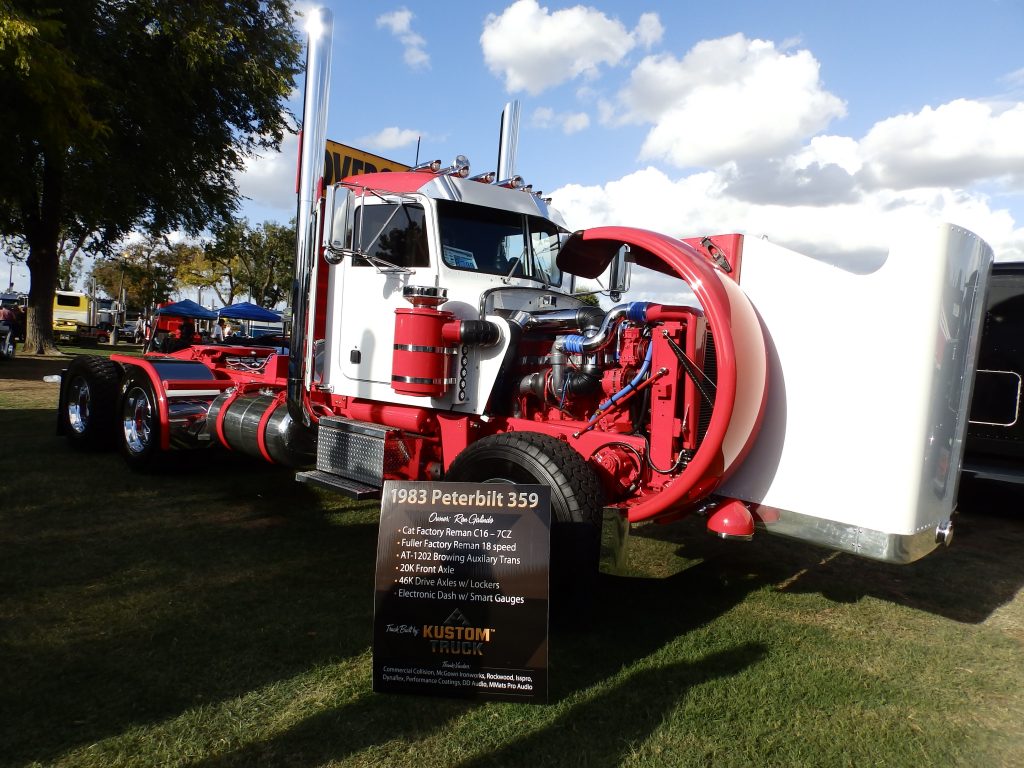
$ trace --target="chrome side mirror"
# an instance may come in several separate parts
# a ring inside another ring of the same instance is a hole
[[[609,285],[608,290],[611,300],[618,302],[621,298],[621,294],[629,290],[631,274],[631,257],[628,246],[624,245],[617,253],[609,265]]]
[[[327,188],[325,206],[327,217],[324,233],[324,258],[331,264],[339,264],[346,253],[352,253],[354,246],[355,213],[356,209],[355,194],[351,188],[338,185],[333,185]]]

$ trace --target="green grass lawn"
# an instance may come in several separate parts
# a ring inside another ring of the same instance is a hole
[[[20,358],[0,363],[0,764],[79,766],[527,766],[1024,766],[1024,514],[993,515],[992,509],[1021,503],[1013,493],[972,494],[952,547],[907,567],[887,566],[760,535],[751,543],[723,543],[704,534],[698,520],[634,531],[628,576],[601,576],[592,615],[553,627],[550,664],[551,703],[543,706],[382,695],[371,692],[371,634],[377,505],[351,503],[297,484],[288,471],[212,450],[151,477],[131,473],[116,454],[76,454],[54,435],[57,385],[41,383],[41,374],[63,364]]]

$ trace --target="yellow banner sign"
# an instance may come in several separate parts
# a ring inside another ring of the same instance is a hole
[[[324,180],[327,186],[347,177],[369,173],[404,171],[409,170],[409,166],[336,142],[328,140],[326,151],[326,164]]]

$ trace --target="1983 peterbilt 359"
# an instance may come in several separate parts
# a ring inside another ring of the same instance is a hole
[[[758,528],[892,563],[916,560],[950,537],[991,249],[972,233],[948,224],[898,238],[882,262],[854,269],[738,234],[687,239],[617,225],[572,232],[546,199],[501,173],[472,176],[466,161],[353,177],[322,189],[332,16],[321,10],[308,47],[290,350],[224,343],[191,346],[170,354],[76,358],[63,376],[59,409],[62,432],[78,447],[100,447],[116,440],[130,465],[145,468],[169,449],[229,449],[300,469],[296,478],[360,498],[373,497],[387,479],[543,483],[552,487],[553,559],[572,558],[582,573],[595,565],[603,510],[631,524],[703,513],[710,531],[722,537],[750,538]],[[656,272],[690,299],[673,303],[633,300],[600,310],[574,295],[576,280],[606,276],[612,296],[627,289],[630,269]]]

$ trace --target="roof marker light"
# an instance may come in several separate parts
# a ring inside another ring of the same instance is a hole
[[[441,168],[441,161],[438,159],[431,161],[427,161],[414,166],[410,169],[413,171],[420,172],[438,173]]]
[[[507,179],[497,182],[497,186],[506,187],[506,188],[515,189],[521,188],[523,184],[523,180],[521,176],[516,175]]]
[[[438,172],[450,175],[457,176],[461,178],[465,178],[469,175],[470,165],[469,159],[464,155],[461,154],[456,156],[451,165]]]
[[[496,173],[492,170],[487,172],[478,174],[470,177],[470,180],[488,184],[493,183],[496,177]]]

